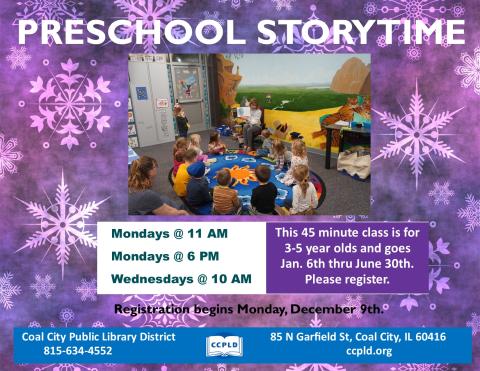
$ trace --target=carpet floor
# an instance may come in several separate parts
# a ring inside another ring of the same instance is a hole
[[[310,169],[322,178],[326,186],[326,197],[323,203],[317,210],[317,214],[322,215],[367,215],[370,207],[370,181],[363,182],[355,180],[348,176],[338,172],[336,169],[336,159],[332,157],[331,165],[331,169],[327,170],[324,166],[324,158],[320,153],[308,152]],[[168,181],[168,173],[172,166],[172,152],[173,142],[148,147],[136,148],[135,150],[139,156],[146,155],[155,158],[159,164],[158,175],[154,182],[153,189],[163,195],[175,200],[179,200]],[[222,141],[226,144],[228,148],[237,149],[239,144],[230,137],[222,137]],[[206,148],[209,138],[210,131],[199,132],[202,138],[202,148]]]

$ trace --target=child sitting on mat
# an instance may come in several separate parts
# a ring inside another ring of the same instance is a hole
[[[272,155],[276,162],[276,165],[275,170],[278,171],[282,171],[288,164],[291,160],[292,156],[291,152],[287,150],[284,144],[281,140],[277,139],[273,141],[272,148]]]
[[[318,205],[318,199],[316,190],[312,182],[309,181],[309,168],[305,165],[298,165],[293,168],[293,176],[297,183],[293,188],[293,196],[292,207],[290,210],[290,215],[314,215],[314,210]]]
[[[208,150],[209,154],[218,155],[218,154],[222,155],[226,152],[226,148],[225,143],[221,142],[219,133],[215,131],[216,132],[212,132],[210,136],[210,140],[208,146]]]
[[[211,204],[212,198],[210,191],[208,182],[205,176],[205,163],[198,161],[189,166],[187,169],[188,174],[190,175],[190,179],[187,185],[187,192],[186,199],[187,203],[195,214],[202,214],[202,207],[206,205]]]
[[[206,161],[208,158],[208,156],[203,154],[203,152],[200,146],[201,140],[201,136],[198,134],[192,134],[190,137],[190,142],[188,148],[189,149],[193,149],[196,151],[197,155],[197,159],[200,161]]]
[[[297,165],[304,165],[308,167],[308,160],[305,142],[302,140],[298,139],[293,141],[292,146],[292,150],[291,165],[281,182],[286,185],[289,186],[293,185],[296,181],[293,175],[293,171]]]
[[[177,151],[182,149],[186,151],[188,148],[188,143],[187,139],[183,137],[179,137],[175,142],[175,143],[173,147],[173,153],[174,157]]]
[[[180,149],[176,151],[174,155],[173,168],[172,172],[173,178],[175,178],[177,174],[179,166],[184,163],[184,156],[186,151],[184,149]]]
[[[255,168],[255,174],[259,183],[259,186],[253,189],[251,197],[251,203],[253,214],[259,213],[260,214],[274,214],[275,208],[275,200],[278,194],[277,187],[273,183],[269,181],[271,175],[271,171],[269,167],[265,165],[260,165]]]
[[[268,156],[269,158],[272,154],[273,146],[273,142],[271,138],[271,134],[269,130],[268,129],[264,129],[261,133],[261,137],[263,138],[262,147],[256,151],[256,155],[262,157]]]
[[[173,177],[175,177],[179,167],[182,162],[183,164],[183,158],[184,154],[188,147],[188,143],[186,138],[182,137],[179,137],[174,144],[172,152],[173,152]]]
[[[237,213],[241,206],[237,191],[229,187],[232,178],[230,173],[228,169],[223,169],[218,171],[216,175],[217,179],[218,185],[214,187],[213,194],[213,204],[212,213],[220,215],[233,215]]]
[[[197,161],[197,152],[192,149],[188,149],[184,155],[184,162],[179,166],[175,179],[174,177],[173,188],[178,197],[185,197],[187,192],[186,188],[189,181],[190,177],[187,170],[190,165]]]

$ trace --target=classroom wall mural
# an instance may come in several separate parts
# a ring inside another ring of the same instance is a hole
[[[219,85],[219,96],[224,118],[228,121],[231,108],[242,105],[252,98],[256,98],[265,113],[265,123],[275,136],[283,140],[290,141],[301,136],[309,147],[324,150],[326,142],[326,133],[319,122],[334,123],[340,120],[350,122],[360,118],[364,122],[370,119],[370,56],[366,54],[349,55],[333,54],[329,55],[251,54],[235,55],[217,54],[217,66]],[[334,137],[333,142],[334,151],[338,148],[338,137]]]

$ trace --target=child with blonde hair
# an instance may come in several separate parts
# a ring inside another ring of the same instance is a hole
[[[291,161],[292,156],[291,152],[287,150],[284,144],[281,140],[277,139],[273,141],[272,146],[272,154],[273,158],[276,162],[275,170],[278,171],[282,171],[286,165],[287,164]]]
[[[290,214],[295,215],[311,215],[314,213],[314,209],[318,206],[318,199],[316,190],[312,182],[309,181],[309,168],[305,165],[298,165],[293,168],[292,174],[297,184],[293,188],[293,196],[292,207],[290,210]]]
[[[204,155],[203,151],[200,146],[201,140],[201,136],[198,134],[192,134],[191,136],[190,134],[190,139],[188,147],[188,149],[192,149],[196,151],[197,155],[197,160],[200,161],[205,161],[208,159],[208,155]]]
[[[179,103],[176,103],[173,110],[180,138],[181,137],[187,138],[188,134],[188,130],[190,126],[188,120],[182,107]]]
[[[304,165],[308,167],[308,160],[305,142],[302,140],[298,139],[293,141],[292,146],[292,152],[291,165],[289,169],[282,180],[281,179],[282,183],[289,186],[293,185],[296,181],[293,175],[293,171],[296,167],[300,165]]]
[[[256,155],[260,157],[264,157],[266,156],[270,157],[272,156],[273,146],[273,141],[271,137],[271,132],[267,129],[263,129],[261,133],[261,136],[263,140],[262,143],[262,147],[256,151]]]

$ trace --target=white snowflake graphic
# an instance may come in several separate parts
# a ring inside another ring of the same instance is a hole
[[[21,7],[21,11],[16,12],[17,19],[16,17],[14,24],[18,24],[18,20],[23,19],[21,20],[32,19],[40,22],[43,20],[55,20],[63,24],[66,19],[80,19],[84,14],[84,12],[78,9],[84,5],[84,1],[62,0],[25,0],[16,2],[17,6]]]
[[[418,46],[415,45],[413,46],[408,47],[406,52],[408,59],[409,59],[414,62],[416,62],[420,60],[422,55],[422,51],[421,50]]]
[[[89,280],[85,279],[82,279],[79,286],[77,286],[75,290],[81,297],[81,301],[85,301],[89,300],[93,302],[97,300],[97,283],[96,279]]]
[[[126,13],[126,18],[131,22],[131,26],[120,27],[118,37],[123,38],[134,38],[136,34],[136,29],[135,25],[137,20],[141,20],[143,28],[147,30],[154,30],[155,21],[161,21],[162,34],[166,23],[174,19],[173,14],[185,4],[187,0],[166,0],[162,1],[154,0],[114,0],[114,4]],[[143,47],[145,53],[157,53],[157,47],[153,35],[146,35],[143,39]],[[184,33],[183,28],[177,27],[172,30],[173,36],[180,38]]]
[[[231,367],[226,364],[220,363],[218,364],[217,364],[215,369],[211,367],[206,367],[205,366],[204,371],[240,371],[240,368],[236,367]]]
[[[455,73],[460,76],[464,76],[461,82],[461,87],[468,88],[473,85],[474,93],[480,96],[480,47],[476,47],[472,56],[468,53],[462,53],[460,58],[464,65],[460,65],[455,68]]]
[[[153,328],[158,327],[204,327],[206,324],[203,318],[209,315],[203,314],[197,314],[193,313],[193,308],[195,304],[202,304],[206,303],[205,299],[201,296],[195,295],[154,295],[148,296],[136,295],[126,296],[122,305],[129,305],[132,307],[142,306],[155,308],[180,308],[181,313],[153,313],[139,314],[133,317],[127,314],[121,314],[129,320],[123,324],[126,327],[149,327]]]
[[[394,136],[392,140],[380,150],[380,154],[371,161],[381,158],[385,159],[399,155],[403,156],[401,157],[400,165],[406,157],[410,164],[411,173],[415,176],[416,189],[418,189],[418,178],[422,173],[425,161],[428,159],[435,165],[433,155],[449,159],[455,159],[461,162],[465,162],[454,154],[454,150],[440,138],[446,135],[441,132],[453,119],[456,114],[463,109],[463,107],[453,112],[447,111],[437,114],[433,114],[435,103],[427,113],[424,106],[423,99],[418,89],[418,82],[416,82],[415,93],[411,96],[409,109],[407,113],[401,105],[400,106],[403,112],[403,116],[394,113],[374,111],[379,115],[382,122],[394,132],[390,134],[382,134],[388,136]]]
[[[81,370],[90,371],[98,371],[98,367],[93,367],[90,365],[86,365],[75,363],[60,363],[58,364],[38,365],[33,368],[33,371],[83,371]],[[104,365],[107,367],[114,367],[111,365]]]
[[[100,368],[90,365],[86,365],[75,363],[61,363],[55,364],[32,365],[32,371],[80,371],[84,370],[89,371],[98,371]],[[75,318],[75,312],[69,308],[64,308],[59,312],[58,319],[62,324],[57,327],[58,323],[54,320],[49,322],[48,326],[42,326],[40,322],[36,321],[31,321],[28,326],[30,328],[51,327],[49,328],[65,327],[69,327],[69,324],[74,322]],[[96,328],[104,328],[105,324],[101,321],[94,321],[91,325],[85,327]],[[112,368],[116,366],[113,364],[103,364],[107,368]],[[83,326],[82,322],[75,327],[82,328]]]
[[[465,13],[464,5],[456,0],[370,0],[364,4],[363,11],[366,16],[392,20],[400,20],[403,24],[408,19],[413,26],[417,20],[422,20],[425,24],[430,25],[435,21],[439,20],[445,24],[447,13],[456,18],[461,18]],[[398,45],[410,45],[406,51],[407,58],[414,62],[420,60],[422,53],[415,39],[415,32],[412,32],[410,44],[407,44],[404,39],[404,35],[402,25],[395,25],[393,31]],[[425,37],[423,42],[429,44],[429,38]]]
[[[363,316],[361,309],[362,301],[362,296],[360,295],[346,295],[346,301],[343,305],[342,303],[342,308],[346,308],[355,307],[353,311],[346,314],[345,315],[347,319],[351,319],[351,318],[355,317],[358,319],[362,318]]]
[[[6,272],[0,278],[0,304],[3,304],[4,309],[8,310],[12,309],[14,305],[13,301],[13,297],[19,295],[21,292],[21,287],[18,285],[13,285],[12,282],[13,276],[10,272]]]
[[[434,288],[438,294],[442,294],[444,290],[450,289],[448,284],[449,280],[449,277],[442,277],[442,267],[446,266],[442,263],[442,256],[448,255],[450,254],[449,247],[450,243],[445,241],[444,242],[442,238],[438,238],[434,246],[433,242],[429,242],[429,259],[430,263],[429,265],[430,269],[429,274],[429,291]]]
[[[318,364],[301,364],[299,365],[295,364],[287,368],[286,371],[346,371],[346,370],[343,366],[336,364],[328,364],[320,363]]]
[[[363,9],[366,16],[373,16],[380,12],[384,18],[389,19],[411,20],[413,22],[417,20],[423,20],[427,25],[438,19],[443,20],[446,13],[450,13],[453,17],[458,18],[462,17],[465,13],[465,9],[462,4],[457,2],[449,7],[445,7],[445,0],[379,0],[366,2]],[[377,5],[378,1],[381,1],[381,5]]]
[[[75,146],[79,146],[78,136],[84,133],[90,142],[90,148],[95,148],[96,144],[89,135],[90,130],[95,126],[99,133],[103,133],[104,129],[110,127],[110,116],[101,115],[103,107],[108,103],[104,102],[102,94],[110,94],[110,81],[104,80],[103,76],[99,76],[95,83],[89,76],[89,72],[82,74],[77,72],[79,65],[69,58],[66,63],[61,63],[62,72],[54,74],[49,70],[50,75],[46,82],[40,75],[35,81],[30,81],[32,87],[29,91],[34,94],[40,93],[36,104],[40,115],[31,115],[31,127],[36,128],[40,134],[47,126],[51,133],[47,141],[43,143],[43,148],[48,149],[54,134],[59,134],[62,138],[59,144],[67,146],[70,151]],[[95,67],[97,62],[91,59],[90,63],[91,67]],[[18,105],[25,108],[26,102],[21,100]],[[113,105],[118,108],[122,103],[117,100]],[[49,66],[49,61],[44,59],[44,65]]]
[[[400,363],[398,367],[393,367],[389,370],[396,371],[446,371],[450,370],[449,366],[445,364],[416,364],[410,363],[408,364],[401,364]],[[458,370],[455,368],[450,369],[453,370]]]
[[[371,17],[371,16],[375,16],[378,12],[378,7],[376,3],[371,1],[370,1],[366,3],[365,2],[363,9],[364,14]]]
[[[45,257],[53,247],[56,257],[58,263],[61,267],[63,280],[65,266],[68,264],[72,250],[74,250],[83,258],[79,249],[79,245],[87,247],[96,248],[96,239],[88,229],[89,226],[94,226],[97,224],[88,224],[87,220],[98,210],[100,205],[109,198],[98,201],[92,201],[83,204],[79,204],[80,198],[83,194],[83,190],[75,201],[71,201],[69,188],[64,179],[63,170],[61,180],[57,188],[54,200],[50,199],[44,189],[44,192],[48,201],[48,205],[31,201],[26,201],[16,198],[26,206],[27,211],[34,216],[38,223],[29,225],[37,226],[38,229],[27,239],[25,244],[17,250],[17,252],[27,248],[32,249],[42,246],[47,246],[47,250],[44,256]]]
[[[6,56],[6,60],[10,63],[10,67],[12,70],[16,70],[18,68],[25,70],[27,66],[27,63],[31,60],[32,56],[31,55],[27,53],[27,51],[26,47],[22,46],[20,47],[14,47],[10,48],[10,53]]]
[[[292,3],[296,1],[294,0],[273,0],[271,1],[276,4],[275,5],[277,11],[281,11],[283,9],[288,10],[288,11],[293,9],[293,7]]]
[[[381,35],[379,36],[378,36],[376,41],[377,45],[381,48],[383,48],[387,47],[386,39],[385,35]]]
[[[16,138],[6,139],[4,134],[0,133],[0,179],[4,178],[7,172],[11,174],[17,173],[17,167],[15,161],[20,161],[23,157],[21,152],[16,150],[18,142]]]
[[[461,219],[466,219],[465,229],[469,232],[473,232],[477,227],[480,227],[480,200],[475,199],[474,194],[467,194],[465,198],[466,206],[465,208],[460,208],[457,213],[458,217]]]
[[[480,333],[480,316],[475,313],[472,313],[471,318],[471,320],[467,321],[466,324],[467,327],[471,327],[473,336],[478,335],[476,334]]]
[[[236,10],[240,8],[242,4],[242,0],[219,0],[219,3],[225,3],[230,2],[232,8]],[[245,5],[246,4],[250,4],[253,3],[254,0],[244,0]]]
[[[452,267],[457,270],[460,268],[460,263],[456,262],[453,265],[448,263],[445,258],[451,254],[449,249],[450,243],[443,240],[443,238],[438,238],[435,243],[429,242],[429,294],[418,294],[396,295],[402,298],[399,305],[401,308],[405,308],[409,312],[414,308],[419,308],[419,298],[426,297],[430,301],[429,308],[431,311],[436,310],[436,304],[432,300],[433,294],[437,294],[442,295],[445,291],[450,289],[449,283],[450,279],[446,274],[446,270]],[[384,304],[383,310],[388,310],[389,306],[388,304]]]
[[[299,27],[295,25],[293,28],[293,44],[287,43],[287,36],[286,32],[277,37],[276,41],[272,45],[274,48],[273,53],[282,52],[299,53],[303,53],[307,54],[312,53],[317,53],[321,54],[326,53],[349,52],[353,53],[354,49],[348,44],[346,39],[342,37],[339,44],[333,44],[333,37],[331,36],[322,44],[316,45],[308,43],[303,39]],[[317,38],[322,34],[323,30],[317,26],[312,27],[311,38]],[[318,20],[316,13],[317,8],[316,5],[311,5],[310,9],[312,13],[308,20]],[[353,38],[354,44],[358,38]]]
[[[63,0],[25,0],[21,1],[17,1],[16,4],[20,9],[16,14],[16,18],[14,20],[13,25],[18,25],[20,20],[34,20],[39,24],[44,20],[53,20],[57,21],[63,26],[65,19],[82,19],[85,13],[82,9],[85,1]],[[49,37],[48,41],[51,46],[53,42],[53,38]]]
[[[319,364],[295,364],[288,367],[285,371],[347,371],[343,366],[336,364],[317,363]],[[314,328],[320,328],[323,326],[322,322],[317,313],[315,313],[314,317],[310,320],[309,327]]]
[[[208,11],[204,11],[203,14],[204,20],[213,20],[217,22],[221,25],[225,25],[225,20],[220,18],[220,14],[218,11],[214,11],[211,13]],[[203,32],[205,35],[209,35],[214,33],[216,32],[215,27],[214,27],[210,25],[204,27]]]
[[[75,319],[75,314],[73,310],[69,308],[64,308],[60,311],[59,316],[59,320],[67,326],[71,322]]]
[[[313,328],[319,328],[323,326],[323,324],[321,320],[318,315],[318,313],[315,313],[314,317],[310,320],[309,326]]]
[[[450,188],[450,184],[447,180],[442,183],[439,181],[435,181],[433,184],[433,188],[428,192],[428,196],[433,198],[435,206],[441,204],[446,205],[450,204],[450,198],[455,195],[455,192]]]
[[[30,285],[30,288],[35,291],[35,296],[36,298],[40,298],[43,296],[48,299],[52,296],[51,292],[56,289],[56,285],[52,282],[51,281],[52,277],[48,274],[43,277],[41,275],[37,274],[36,276],[35,274],[35,282]]]
[[[291,44],[287,42],[287,36],[286,32],[277,37],[276,41],[272,44],[273,48],[273,53],[284,52],[308,54],[341,53],[339,52],[346,53],[344,52],[355,53],[353,47],[356,43],[359,37],[352,37],[353,44],[349,44],[347,39],[342,36],[340,39],[340,43],[334,43],[332,28],[330,30],[328,39],[323,43],[318,45],[305,42],[301,34],[300,27],[294,24],[293,29],[293,43]],[[311,37],[315,39],[319,38],[323,32],[322,28],[319,26],[313,26],[311,29]],[[311,5],[310,9],[312,13],[307,21],[314,20],[320,20],[316,14],[317,6],[315,5]]]

